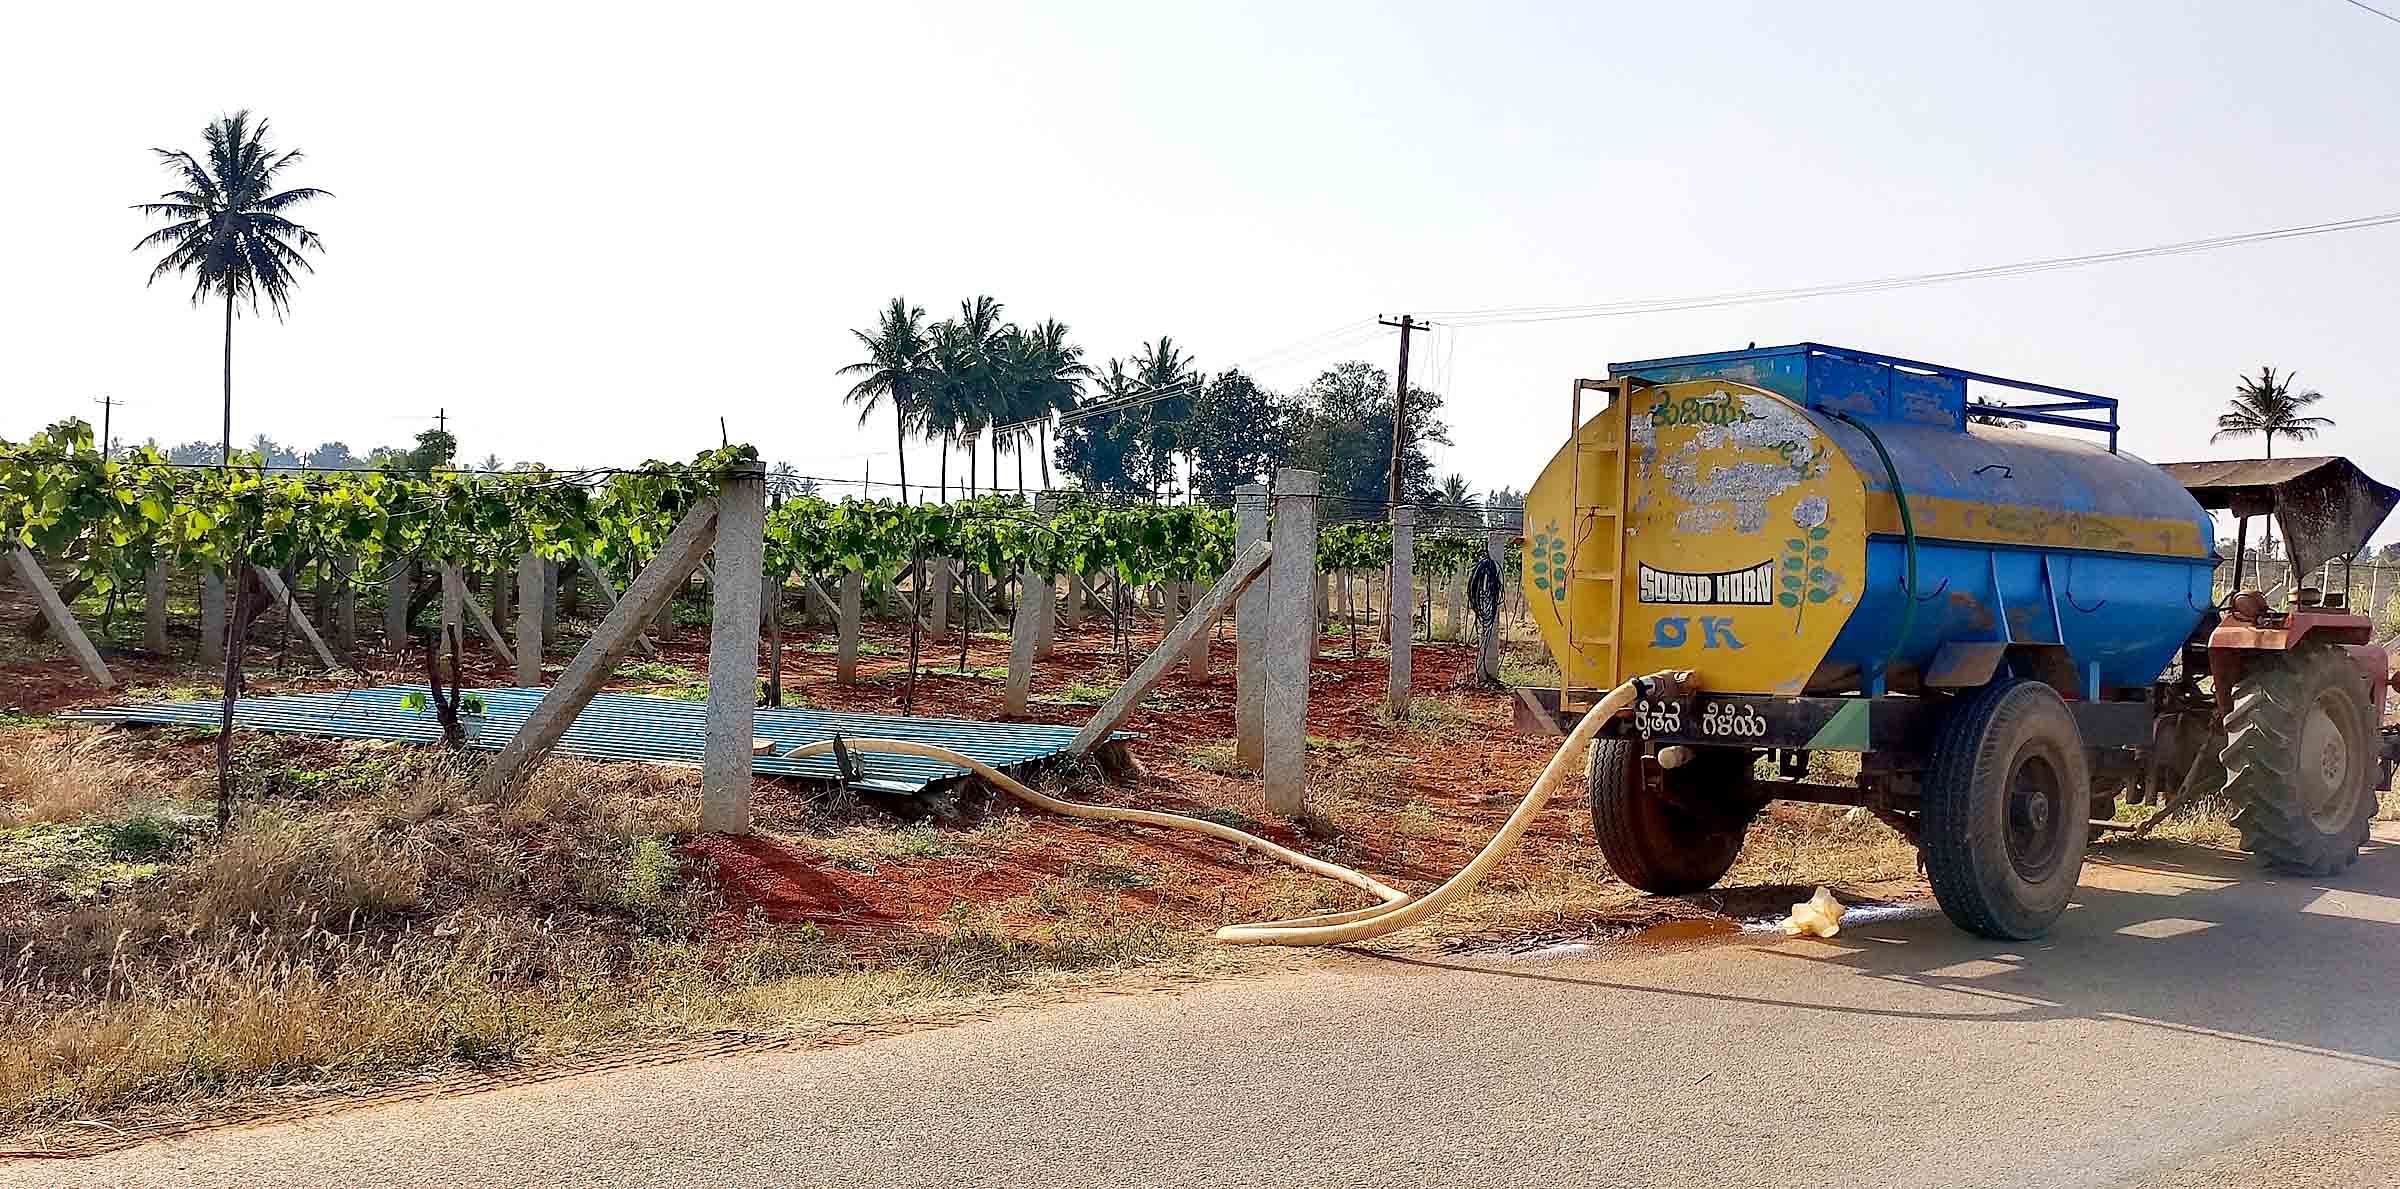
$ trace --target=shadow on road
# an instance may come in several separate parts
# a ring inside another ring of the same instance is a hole
[[[1940,915],[1875,923],[1828,940],[1739,940],[1724,946],[1767,960],[1834,967],[1856,976],[1972,996],[1978,1003],[1958,1011],[1879,1007],[1697,988],[1664,978],[1645,981],[1636,965],[1621,977],[1605,978],[1508,962],[1456,961],[1360,951],[1375,961],[1617,991],[1890,1019],[2005,1024],[2061,1019],[2097,1019],[2190,1033],[2400,1070],[2400,1031],[2357,1016],[2355,1004],[2400,983],[2400,844],[2371,841],[2354,869],[2331,881],[2271,874],[2230,853],[2161,844],[2096,852],[2075,903],[2047,938],[2032,942],[1993,942],[1966,935]]]

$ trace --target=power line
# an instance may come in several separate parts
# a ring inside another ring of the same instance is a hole
[[[1503,307],[1433,312],[1432,316],[1453,324],[1480,325],[1586,319],[1693,310],[1867,293],[1968,280],[2037,274],[2097,264],[2203,252],[2225,247],[2380,227],[2400,222],[2400,211],[2340,220],[2143,247],[1940,272],[1910,274],[1809,286],[1573,305]]]
[[[2359,0],[2345,0],[2346,3],[2396,24],[2400,24],[2400,17],[2381,9],[2374,7]]]

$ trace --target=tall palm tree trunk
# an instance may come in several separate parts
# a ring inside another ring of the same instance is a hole
[[[964,440],[964,452],[969,465],[967,488],[967,498],[972,499],[978,494],[979,458],[974,434],[970,433]]]
[[[939,467],[939,488],[942,502],[947,503],[949,499],[947,480],[947,463],[954,436],[946,429],[940,436],[941,447]]]
[[[229,285],[225,294],[225,320],[223,350],[223,433],[221,462],[230,465],[232,428],[231,421],[231,384],[232,336],[234,317],[234,290]]]
[[[1052,483],[1048,461],[1049,454],[1046,431],[1047,425],[1046,420],[1036,427],[1039,438],[1039,459],[1042,488],[1046,491],[1051,489]]]
[[[897,401],[895,401],[895,421],[896,455],[898,459],[899,481],[899,503],[908,504],[909,496],[905,458],[905,417]]]

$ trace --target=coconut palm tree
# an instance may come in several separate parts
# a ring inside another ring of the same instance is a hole
[[[1050,319],[1021,334],[1022,368],[1021,380],[1026,384],[1020,411],[1023,419],[1035,419],[1036,445],[1043,490],[1052,488],[1046,428],[1052,415],[1071,411],[1079,402],[1085,380],[1093,376],[1093,370],[1082,360],[1082,349],[1067,342],[1068,327],[1055,319]]]
[[[2321,430],[2335,425],[2330,418],[2303,414],[2303,410],[2323,398],[2317,391],[2294,391],[2296,372],[2278,376],[2272,366],[2263,365],[2257,378],[2242,376],[2227,410],[2219,415],[2211,441],[2258,436],[2263,439],[2267,458],[2273,458],[2273,441],[2278,434],[2298,442],[2314,438]],[[2274,546],[2273,519],[2268,519],[2261,556],[2271,556]]]
[[[320,237],[287,217],[287,212],[312,198],[331,197],[327,191],[308,187],[277,190],[278,176],[304,158],[298,149],[277,153],[269,144],[269,123],[243,110],[213,121],[204,127],[205,161],[184,150],[152,149],[180,187],[133,208],[168,223],[140,239],[133,250],[167,247],[149,275],[148,284],[173,273],[192,277],[194,306],[221,298],[224,308],[222,459],[231,459],[232,331],[237,305],[246,302],[255,316],[262,300],[280,318],[288,312],[291,291],[300,274],[313,271],[303,252],[324,250]]]
[[[943,500],[948,501],[947,470],[948,454],[978,422],[973,402],[978,362],[963,330],[957,321],[946,319],[932,326],[927,361],[927,379],[923,397],[923,424],[926,432],[942,443],[939,484]],[[972,466],[975,456],[971,443],[967,456]]]
[[[965,377],[966,386],[962,430],[970,461],[970,487],[973,481],[974,444],[984,429],[1005,423],[1004,394],[1002,390],[1003,340],[1008,328],[999,320],[1004,305],[986,294],[962,301],[956,322],[966,365]],[[999,486],[998,456],[1001,444],[995,432],[991,449],[991,482],[995,492]]]
[[[1181,443],[1178,428],[1190,415],[1200,379],[1196,365],[1164,334],[1155,344],[1144,344],[1134,362],[1136,374],[1146,392],[1175,392],[1142,408],[1144,453],[1150,465],[1152,483],[1171,490],[1176,476],[1174,455]]]
[[[2212,435],[2211,442],[2255,436],[2263,437],[2267,458],[2273,458],[2273,441],[2278,434],[2298,442],[2314,438],[2321,429],[2333,427],[2333,420],[2320,416],[2304,415],[2303,410],[2323,398],[2317,391],[2294,391],[2295,372],[2279,377],[2272,366],[2262,366],[2258,378],[2240,377],[2235,396],[2217,419],[2217,431]]]
[[[1462,474],[1452,473],[1444,478],[1438,487],[1428,494],[1427,501],[1432,518],[1436,523],[1469,526],[1480,525],[1483,519],[1481,503]]]
[[[888,401],[894,417],[902,504],[909,500],[904,446],[911,428],[920,425],[923,412],[918,395],[926,377],[927,342],[923,310],[895,296],[881,313],[874,332],[853,329],[852,333],[867,353],[865,360],[838,369],[836,374],[860,377],[843,399],[861,406],[859,422],[861,426]]]

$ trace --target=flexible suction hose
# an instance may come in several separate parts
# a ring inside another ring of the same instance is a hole
[[[845,738],[841,742],[851,749],[934,758],[967,768],[1023,802],[1064,816],[1150,825],[1211,836],[1269,856],[1290,865],[1365,890],[1384,902],[1367,908],[1271,922],[1230,925],[1217,930],[1215,939],[1236,944],[1329,945],[1371,940],[1428,918],[1471,890],[1514,847],[1567,774],[1573,770],[1599,729],[1658,681],[1688,688],[1693,674],[1674,671],[1631,680],[1612,691],[1581,720],[1552,757],[1523,800],[1485,847],[1458,873],[1422,897],[1413,897],[1355,870],[1311,857],[1256,835],[1214,822],[1179,814],[1073,802],[1047,795],[976,759],[942,747],[908,740]],[[830,752],[835,744],[830,740],[793,749],[784,758],[800,758]]]

